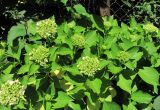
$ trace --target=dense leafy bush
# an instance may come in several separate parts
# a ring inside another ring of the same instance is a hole
[[[123,23],[119,26],[116,20],[112,17],[106,18],[102,18],[88,14],[84,8],[80,5],[76,5],[72,8],[68,8],[69,11],[73,12],[74,20],[68,21],[64,21],[60,24],[56,24],[54,17],[49,18],[41,21],[35,22],[32,19],[26,22],[22,22],[12,27],[8,33],[7,41],[1,41],[0,46],[0,109],[11,110],[16,109],[39,110],[46,110],[63,109],[67,110],[71,109],[76,110],[136,110],[151,110],[153,109],[160,110],[159,103],[159,75],[160,57],[159,53],[160,43],[160,30],[152,24],[148,22],[144,24],[138,24],[133,17],[129,26]]]

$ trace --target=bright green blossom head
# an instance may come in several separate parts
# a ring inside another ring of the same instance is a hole
[[[43,46],[39,46],[38,48],[34,48],[29,54],[29,59],[33,61],[34,61],[42,66],[43,66],[47,65],[45,64],[48,63],[49,51],[49,49]]]
[[[99,70],[100,63],[98,59],[96,58],[94,58],[86,56],[87,57],[83,57],[81,61],[78,63],[77,67],[79,68],[80,72],[81,73],[82,73],[89,76],[93,76],[96,72],[97,71]]]
[[[5,83],[1,85],[0,92],[0,103],[3,105],[14,105],[18,104],[20,100],[25,100],[24,97],[25,87],[23,86],[22,85],[19,81],[20,80],[14,80],[16,81],[9,80],[11,81],[8,81]]]
[[[83,47],[85,44],[85,37],[84,39],[83,35],[76,34],[71,37],[71,38],[74,45],[79,47]]]
[[[36,26],[37,24],[36,29],[37,32],[41,37],[46,39],[50,37],[54,37],[57,31],[57,24],[56,24],[54,19],[44,19],[46,20],[42,20],[38,22],[37,22]]]
[[[104,24],[105,29],[110,29],[108,28],[112,27],[112,25],[109,21],[105,21]]]
[[[118,60],[122,62],[127,62],[129,59],[129,53],[125,51],[123,51],[119,52],[119,54],[117,56]]]
[[[150,23],[143,26],[143,27],[145,31],[149,33],[158,32],[158,28],[152,24]]]
[[[75,21],[72,21],[67,24],[69,28],[74,28],[76,25]]]
[[[136,35],[130,35],[129,37],[133,43],[134,42],[137,41],[142,38],[140,35],[134,34]]]

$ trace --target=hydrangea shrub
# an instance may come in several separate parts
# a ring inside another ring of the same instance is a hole
[[[68,21],[67,20],[56,24],[54,20],[49,18],[39,21],[39,25],[33,25],[37,22],[32,23],[28,20],[26,24],[20,23],[12,27],[8,33],[7,40],[0,44],[0,48],[6,53],[0,59],[0,109],[35,110],[71,110],[69,109],[78,110],[153,110],[151,109],[159,110],[159,79],[160,55],[159,51],[160,47],[160,30],[152,24],[147,22],[143,24],[137,23],[134,18],[131,19],[129,25],[122,23],[118,24],[118,21],[112,17],[104,18],[98,18],[97,16],[88,14],[81,5],[76,5],[72,11],[81,17],[72,19]],[[54,36],[54,40],[49,38]]]

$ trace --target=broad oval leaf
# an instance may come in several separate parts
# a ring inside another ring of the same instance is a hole
[[[160,110],[160,96],[159,96],[154,100],[153,107],[155,110]]]
[[[82,14],[86,14],[87,13],[85,9],[82,5],[78,4],[79,5],[75,5],[74,8],[75,9],[77,13]]]
[[[58,109],[59,108],[63,108],[64,107],[72,101],[73,99],[66,94],[65,92],[59,91],[58,93],[58,97],[54,100],[57,102],[53,104],[54,107],[52,108]]]
[[[131,79],[126,79],[125,76],[124,78],[122,74],[119,75],[119,80],[117,84],[120,88],[129,93],[131,93],[132,87],[131,89],[132,81]]]
[[[104,102],[103,105],[102,110],[121,110],[121,108],[117,103],[113,102]]]
[[[17,38],[18,37],[27,35],[26,34],[26,30],[24,25],[23,24],[19,24],[17,25],[12,27],[8,33],[7,39],[8,37],[7,41],[8,39],[8,43],[11,47],[13,44],[13,40]]]
[[[142,80],[149,84],[153,85],[154,86],[159,85],[159,74],[156,69],[155,69],[151,67],[144,67],[144,69],[140,69],[138,73],[138,74],[141,78]]]
[[[131,99],[137,102],[142,103],[146,103],[147,104],[151,102],[153,97],[154,96],[152,96],[149,94],[139,90],[139,91],[134,92],[131,96]]]
[[[87,46],[92,47],[90,46],[95,46],[96,44],[99,40],[98,36],[96,32],[97,31],[89,31],[85,34],[86,42]]]
[[[93,90],[93,92],[99,94],[100,92],[101,87],[102,83],[102,81],[100,79],[96,78],[96,79],[92,81],[88,80],[87,80],[86,84],[89,88]]]

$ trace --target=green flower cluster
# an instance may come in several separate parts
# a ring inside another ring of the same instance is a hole
[[[36,29],[37,33],[43,38],[47,39],[49,37],[54,37],[57,31],[57,24],[56,24],[54,19],[44,19],[46,20],[42,20],[38,22],[37,22],[36,26],[37,24]]]
[[[125,61],[126,63],[129,59],[129,53],[125,51],[123,51],[119,52],[119,54],[117,56],[118,60],[124,63]]]
[[[149,23],[143,26],[143,27],[145,31],[149,33],[158,32],[158,28],[153,25],[154,24]]]
[[[24,96],[25,88],[19,81],[20,80],[14,80],[16,81],[9,80],[11,81],[8,81],[5,83],[1,85],[0,92],[0,103],[3,105],[13,105],[18,104],[20,100],[25,100]]]
[[[112,27],[112,25],[109,21],[105,21],[104,24],[105,29],[110,29],[108,28]]]
[[[132,42],[139,41],[137,40],[141,39],[141,36],[136,34],[134,35],[130,35],[129,38],[130,38]]]
[[[76,34],[71,37],[71,38],[74,45],[79,47],[82,48],[85,44],[85,39],[83,35]]]
[[[100,67],[99,69],[100,64],[99,60],[96,58],[94,58],[86,56],[87,57],[83,57],[81,61],[79,62],[77,66],[80,71],[80,73],[82,73],[89,76],[93,76],[96,72],[96,71],[100,69]]]
[[[35,47],[29,54],[29,59],[33,61],[34,61],[42,66],[45,66],[48,61],[49,53],[49,49],[43,46],[39,46],[39,47],[35,49]]]
[[[72,21],[67,24],[69,28],[74,28],[76,25],[75,21]]]

